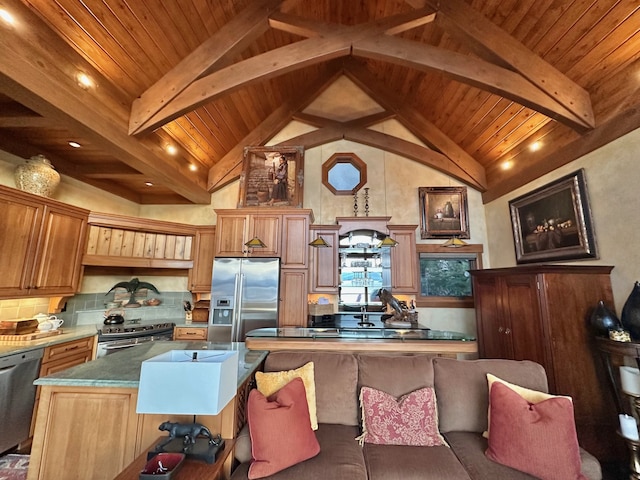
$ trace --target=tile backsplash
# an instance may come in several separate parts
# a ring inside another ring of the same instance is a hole
[[[107,296],[101,293],[93,294],[78,294],[68,299],[63,312],[55,314],[58,318],[62,318],[67,326],[95,324],[100,323],[104,320],[104,314],[107,309],[106,303],[113,300],[113,295]],[[138,308],[124,308],[124,315],[126,320],[135,319],[150,320],[175,319],[184,317],[183,301],[194,303],[191,292],[164,292],[157,297],[162,301],[158,306],[142,306]],[[31,298],[25,299],[0,300],[0,320],[23,318],[29,318],[39,313],[48,313],[49,303],[49,298]]]

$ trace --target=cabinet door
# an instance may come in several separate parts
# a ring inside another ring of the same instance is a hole
[[[280,295],[279,316],[279,327],[292,326],[299,327],[303,327],[307,325],[308,304],[307,301],[307,270],[281,269]]]
[[[396,246],[391,248],[391,268],[392,292],[416,295],[419,293],[418,282],[418,265],[415,234],[416,225],[411,225],[395,226],[389,225],[388,228],[391,237],[399,243]]]
[[[547,341],[542,322],[537,277],[536,275],[523,274],[525,275],[509,275],[502,278],[502,298],[505,315],[509,319],[505,326],[510,331],[505,331],[505,336],[511,341],[513,352],[511,358],[518,360],[531,360],[539,363],[549,370],[552,366],[547,360],[544,347]]]
[[[311,229],[311,241],[321,236],[332,246],[318,248],[310,247],[310,293],[317,293],[338,294],[338,278],[339,272],[338,263],[339,237],[338,233],[339,225]]]
[[[479,348],[479,357],[484,358],[500,358],[509,359],[514,357],[512,344],[509,340],[510,325],[509,318],[505,317],[502,307],[503,302],[501,281],[499,277],[477,277],[473,276],[473,289],[475,300],[476,318]]]
[[[2,195],[0,199],[0,215],[3,219],[0,223],[0,252],[12,252],[0,256],[0,297],[7,298],[24,295],[30,285],[38,237],[44,208],[42,204],[18,201],[11,197]]]
[[[77,291],[80,279],[81,261],[86,239],[87,216],[73,212],[66,211],[62,208],[47,206],[45,210],[42,232],[35,267],[32,287],[38,295],[63,294],[71,294]]]
[[[282,219],[282,215],[259,214],[250,216],[249,230],[245,242],[255,237],[259,238],[266,246],[262,248],[253,248],[249,249],[248,256],[259,257],[279,257],[281,249],[280,242],[281,244]]]
[[[193,261],[193,267],[189,273],[189,279],[190,291],[194,293],[210,293],[211,289],[212,273],[213,264],[215,249],[216,227],[198,227],[196,234]]]
[[[235,215],[223,215],[219,214],[217,220],[217,234],[215,238],[216,247],[215,252],[215,257],[233,257],[244,256],[246,248],[243,244],[248,240],[245,240],[246,232],[248,229],[249,216],[239,214]]]
[[[282,250],[281,255],[283,268],[308,268],[309,219],[309,215],[305,214],[296,215],[292,214],[290,215],[283,215],[282,220]]]

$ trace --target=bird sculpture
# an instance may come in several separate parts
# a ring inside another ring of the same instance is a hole
[[[140,306],[135,300],[135,294],[138,290],[143,289],[148,289],[153,291],[158,294],[161,294],[154,285],[150,283],[146,282],[141,282],[138,278],[134,278],[127,282],[123,281],[116,284],[108,291],[106,295],[117,288],[125,288],[130,294],[130,298],[126,306]]]

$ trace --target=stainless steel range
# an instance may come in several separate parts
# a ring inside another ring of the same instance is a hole
[[[98,332],[97,357],[101,357],[125,348],[129,348],[152,341],[163,341],[172,340],[175,323],[170,322],[160,323],[150,323],[142,324],[137,320],[132,320],[123,324],[115,325],[104,325]]]

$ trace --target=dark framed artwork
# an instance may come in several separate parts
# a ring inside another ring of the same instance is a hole
[[[249,146],[244,148],[242,172],[240,178],[240,185],[238,207],[292,207],[301,208],[303,200],[304,166],[304,148],[300,146],[267,147],[263,146]]]
[[[579,259],[598,258],[597,250],[587,192],[584,170],[581,169],[533,191],[510,201],[509,205],[514,238],[517,264],[526,263]]]
[[[419,197],[421,217],[421,239],[449,237],[469,238],[467,195],[467,187],[419,187]]]

